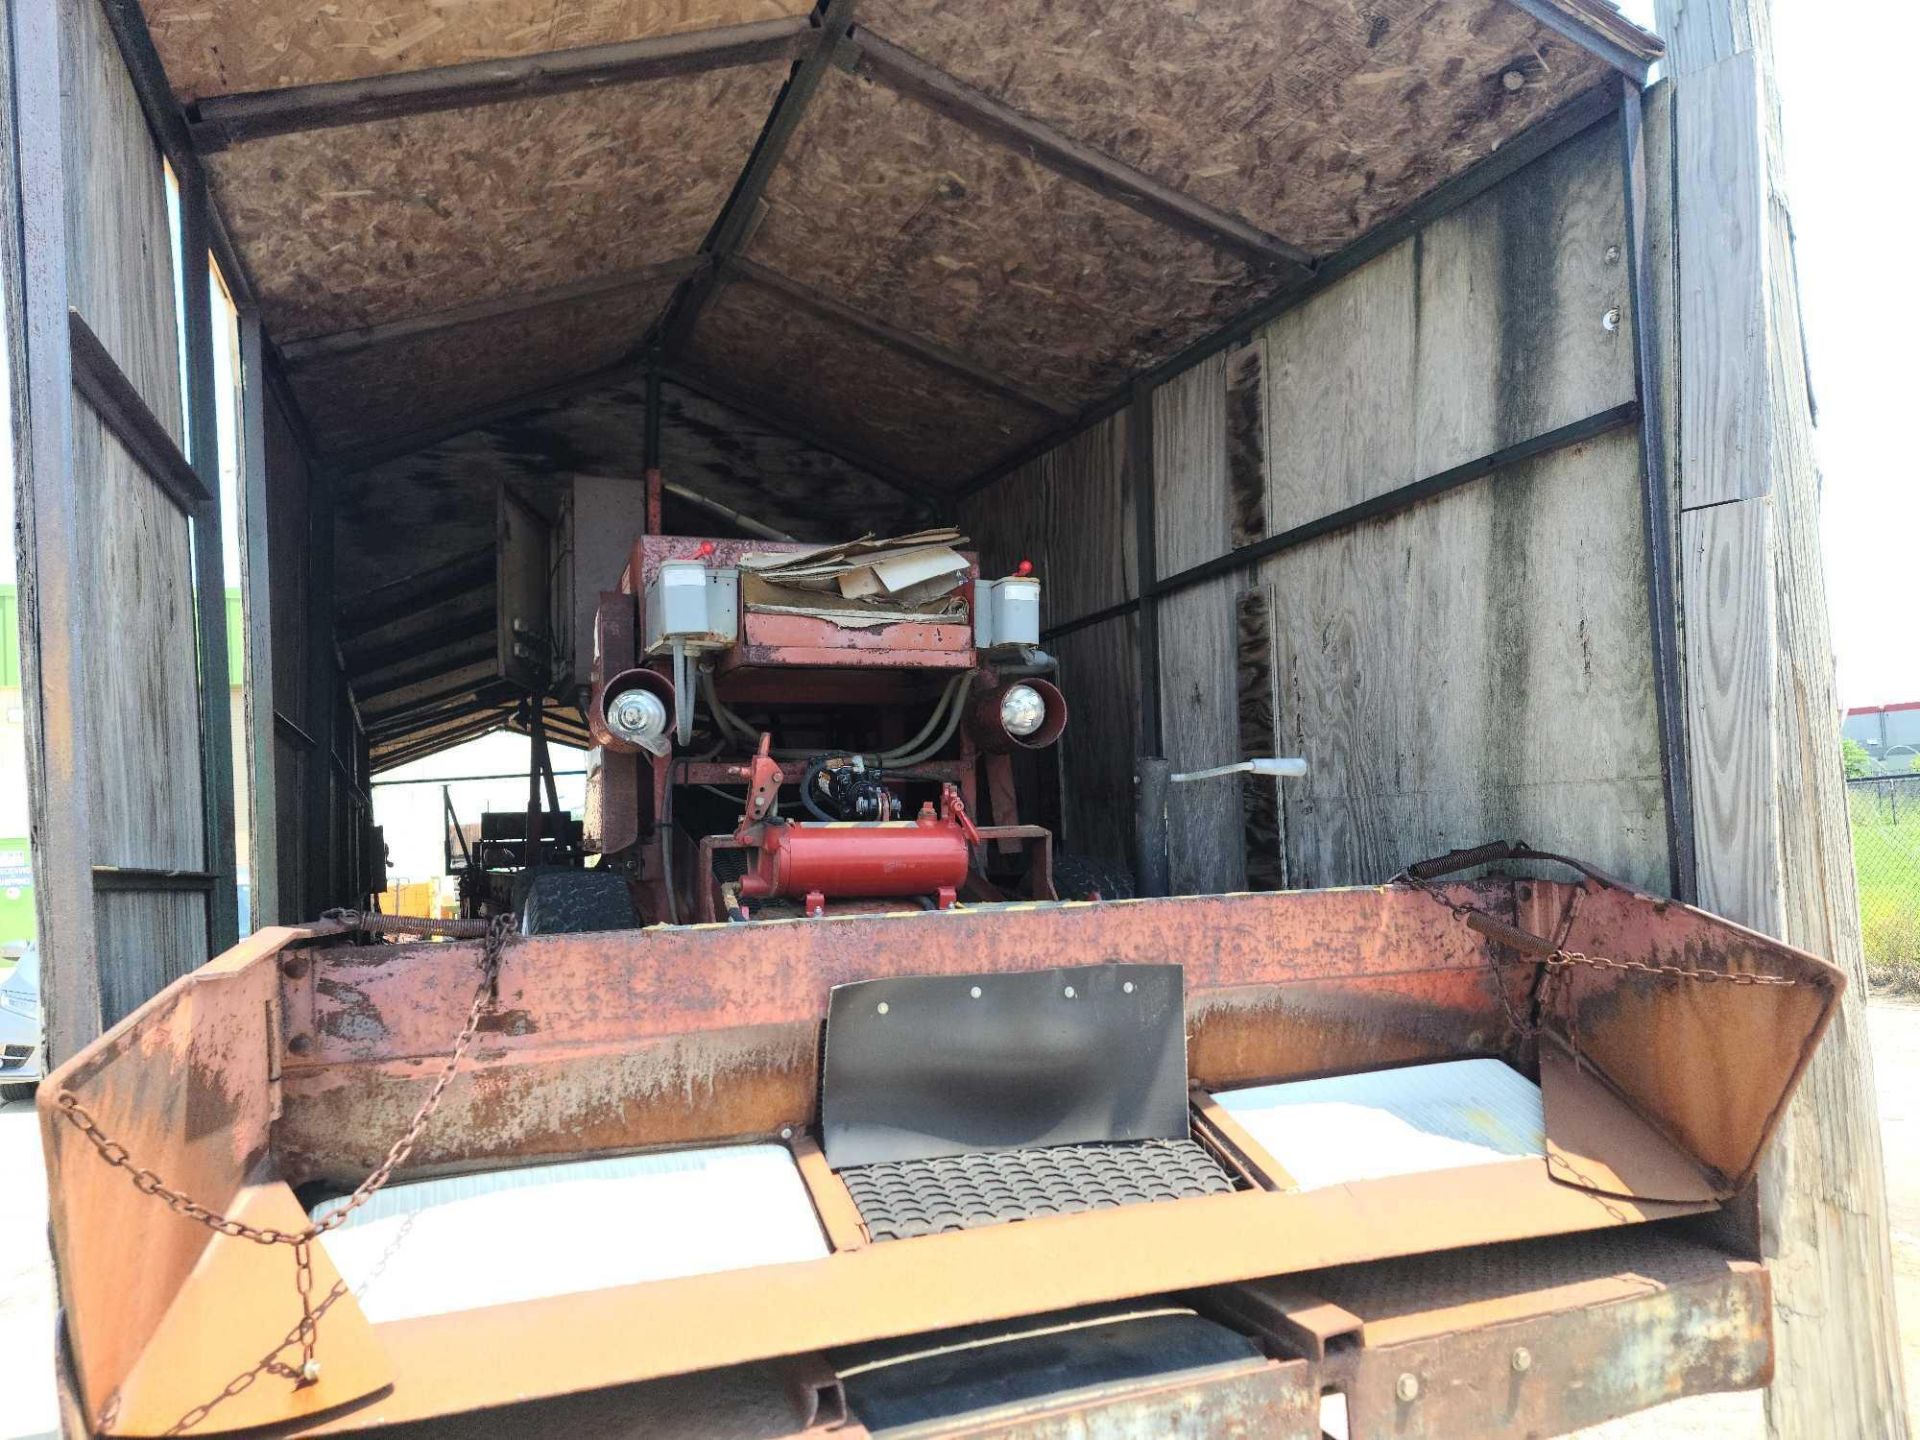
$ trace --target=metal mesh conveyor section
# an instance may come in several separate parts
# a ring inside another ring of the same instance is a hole
[[[1141,1142],[1047,1147],[880,1163],[844,1168],[839,1172],[874,1241],[900,1239],[1017,1220],[1229,1192],[1235,1187],[1229,1176],[1200,1144],[1189,1140],[1154,1140]]]

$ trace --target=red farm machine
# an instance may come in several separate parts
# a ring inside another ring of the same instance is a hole
[[[740,920],[1019,900],[1130,895],[1126,871],[1081,860],[1060,869],[1049,832],[1022,817],[1019,774],[1059,739],[1069,717],[1039,642],[1040,581],[1026,564],[1005,578],[982,578],[951,530],[829,547],[644,536],[635,542],[618,590],[602,594],[596,626],[589,727],[599,747],[589,778],[588,847],[600,851],[599,881],[561,871],[525,886],[528,923],[537,928],[584,885],[616,900],[613,875],[630,886],[638,924]],[[608,912],[584,906],[581,920]]]

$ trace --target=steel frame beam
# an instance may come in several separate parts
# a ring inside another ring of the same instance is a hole
[[[178,511],[192,521],[211,500],[204,480],[77,309],[67,311],[73,385],[136,464],[163,490]]]
[[[349,683],[357,676],[374,674],[415,656],[431,654],[469,641],[495,637],[498,622],[490,607],[485,611],[464,616],[416,636],[411,636],[382,645],[357,656],[349,656],[346,665]]]
[[[827,0],[823,10],[810,20],[815,34],[774,103],[767,122],[733,190],[701,249],[721,268],[742,250],[757,221],[765,188],[779,164],[836,50],[850,28],[855,0]],[[701,311],[715,291],[716,275],[710,271],[687,282],[659,326],[660,348],[670,356],[684,350]]]
[[[191,146],[201,154],[269,136],[653,80],[782,58],[803,41],[808,27],[805,18],[791,17],[501,60],[491,60],[268,91],[212,97],[199,101],[187,126]]]
[[[1051,639],[1142,610],[1142,595],[1149,603],[1250,567],[1274,555],[1375,520],[1389,518],[1474,481],[1640,421],[1643,407],[1636,399],[1382,493],[1204,561],[1157,582],[1136,596],[1054,625],[1043,633],[1043,639]]]
[[[383,345],[505,317],[517,317],[584,299],[608,297],[684,278],[704,270],[710,262],[707,257],[695,255],[660,262],[634,270],[422,314],[395,321],[291,341],[278,346],[282,364],[293,372],[318,361],[350,355]]]
[[[380,586],[336,608],[336,636],[344,646],[425,610],[493,587],[494,565],[491,545],[427,569]]]
[[[661,363],[660,374],[667,381],[695,393],[756,423],[833,457],[861,471],[907,497],[924,505],[944,501],[950,497],[900,472],[885,462],[854,452],[843,442],[826,439],[805,422],[774,413],[742,396],[698,366],[671,360]]]
[[[1698,862],[1687,731],[1674,554],[1676,525],[1660,406],[1661,353],[1652,284],[1643,108],[1639,83],[1631,77],[1620,80],[1621,159],[1636,394],[1638,398],[1642,510],[1648,561],[1647,586],[1656,713],[1662,765],[1670,891],[1675,898],[1692,904],[1698,893]]]
[[[1061,176],[1127,206],[1161,224],[1238,253],[1298,279],[1313,273],[1314,257],[1300,247],[1266,233],[1242,219],[1171,188],[1140,171],[1076,141],[970,87],[863,28],[856,28],[852,38],[859,51],[858,69],[866,76],[997,144],[1021,154]]]
[[[413,687],[496,659],[496,648],[490,628],[485,644],[468,646],[432,657],[431,662],[385,679],[358,691],[362,704],[369,703],[383,696]]]
[[[944,346],[886,324],[825,293],[744,258],[735,256],[724,263],[724,279],[758,285],[801,309],[836,324],[855,330],[894,352],[949,373],[991,393],[1057,420],[1073,413],[1048,397],[996,374],[984,366]]]
[[[996,461],[953,492],[955,500],[971,496],[1088,428],[1118,413],[1130,403],[1135,382],[1156,387],[1219,352],[1248,339],[1260,329],[1440,219],[1463,207],[1518,171],[1611,117],[1620,103],[1619,90],[1611,83],[1591,89],[1501,146],[1497,151],[1429,192],[1417,202],[1318,263],[1310,279],[1287,286],[1165,360],[1144,371],[1105,398],[1090,405],[1067,424]]]

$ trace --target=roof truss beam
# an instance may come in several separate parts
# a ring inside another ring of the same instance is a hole
[[[271,136],[677,76],[782,58],[803,43],[809,28],[806,17],[789,17],[712,30],[697,31],[502,60],[491,60],[357,79],[202,99],[189,110],[188,132],[195,150],[204,153]]]
[[[751,261],[735,257],[726,262],[726,278],[737,278],[774,292],[792,304],[830,322],[853,329],[894,352],[945,371],[984,390],[1045,415],[1061,418],[1073,413],[1067,406],[995,373],[979,363],[934,342],[893,327],[864,314],[819,289],[807,286]]]
[[[608,297],[683,279],[705,269],[710,262],[703,256],[687,256],[643,267],[531,292],[510,295],[397,320],[283,343],[278,348],[282,362],[293,372],[320,360],[355,354],[373,348],[496,319],[521,316],[584,299]]]
[[[430,608],[491,589],[495,581],[495,553],[491,544],[428,569],[380,585],[337,607],[335,637],[344,646]]]
[[[728,200],[702,248],[721,267],[742,251],[758,220],[765,190],[836,52],[851,28],[854,0],[829,0],[814,22],[814,37],[777,99],[761,135]],[[661,326],[662,347],[669,355],[683,350],[701,310],[713,294],[715,275],[712,271],[686,282]]]
[[[998,145],[1012,149],[1059,175],[1125,205],[1162,224],[1246,256],[1263,265],[1298,278],[1311,274],[1314,259],[1308,252],[1245,221],[1176,190],[1134,168],[1078,142],[969,87],[904,50],[863,29],[853,31],[860,72]]]

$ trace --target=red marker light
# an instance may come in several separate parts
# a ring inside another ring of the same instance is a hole
[[[1015,577],[1024,578],[1032,575],[1034,567],[1030,560],[1022,559],[1015,568]]]
[[[716,545],[712,540],[701,541],[692,558],[698,560],[705,560],[716,553]]]

